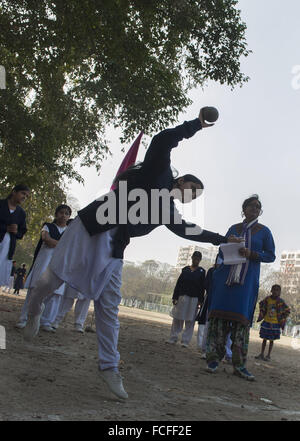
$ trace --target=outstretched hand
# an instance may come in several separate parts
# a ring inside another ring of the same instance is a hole
[[[207,123],[205,122],[203,112],[204,114],[204,108],[201,108],[200,110],[199,117],[202,127],[203,128],[210,127],[214,125],[214,123]]]

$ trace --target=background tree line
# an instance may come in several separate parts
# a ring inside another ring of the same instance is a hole
[[[158,262],[154,260],[148,260],[138,265],[131,264],[125,262],[123,271],[122,292],[123,299],[130,299],[132,304],[135,306],[141,305],[142,308],[145,302],[172,306],[172,297],[176,282],[182,270],[165,263]],[[267,265],[262,265],[258,300],[254,317],[254,325],[256,322],[259,311],[259,301],[270,295],[271,286],[279,283],[282,287],[282,297],[291,309],[290,319],[293,324],[300,324],[300,281],[298,278],[298,284],[294,285],[293,289],[287,287],[287,274],[272,269]],[[206,271],[213,265],[208,261],[203,259],[200,264]]]

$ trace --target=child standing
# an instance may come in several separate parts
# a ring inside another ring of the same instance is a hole
[[[182,335],[181,344],[184,348],[188,346],[192,338],[197,310],[203,302],[204,292],[205,270],[199,266],[202,256],[201,252],[195,251],[192,256],[192,265],[184,267],[181,274],[178,279],[175,287],[172,300],[174,305],[170,314],[173,318],[169,340],[165,343],[176,344],[179,335],[182,331],[185,324],[185,329]]]
[[[259,304],[260,312],[257,322],[263,320],[260,329],[260,336],[263,340],[262,344],[261,353],[254,358],[266,361],[270,361],[271,357],[270,356],[273,348],[274,340],[280,339],[280,329],[284,330],[285,323],[287,318],[290,313],[290,309],[289,308],[280,296],[281,292],[281,285],[276,284],[271,287],[271,295],[262,300]],[[268,339],[269,341],[269,348],[267,356],[265,358],[264,355]]]

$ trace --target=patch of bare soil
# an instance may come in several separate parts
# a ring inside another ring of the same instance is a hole
[[[6,329],[6,350],[1,348],[0,421],[88,421],[203,421],[300,420],[300,350],[290,337],[281,337],[280,342],[275,342],[271,362],[258,361],[253,357],[260,352],[261,342],[256,331],[251,332],[247,369],[256,376],[256,382],[249,382],[232,375],[232,366],[222,363],[217,373],[211,374],[205,371],[206,364],[196,346],[196,331],[189,348],[183,348],[178,344],[174,346],[165,344],[169,336],[171,321],[170,316],[120,306],[120,326],[119,349],[121,356],[120,366],[129,399],[124,403],[113,396],[99,377],[97,370],[97,342],[95,333],[77,334],[73,329],[73,310],[69,313],[64,322],[54,335],[41,331],[33,343],[24,343],[22,332],[14,327],[19,315],[24,299],[25,291],[18,297],[0,292],[0,324]],[[92,315],[91,309],[86,325],[91,325]]]

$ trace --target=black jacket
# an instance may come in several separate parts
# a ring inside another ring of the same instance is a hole
[[[17,234],[10,233],[10,244],[8,256],[7,256],[10,261],[14,255],[16,244],[16,239],[22,239],[27,230],[26,223],[26,214],[24,210],[19,206],[17,206],[14,212],[10,213],[7,199],[2,199],[0,202],[0,242],[2,242],[5,235],[7,231],[7,226],[11,224],[18,224],[18,229]]]
[[[175,287],[172,299],[177,301],[180,296],[198,297],[199,303],[202,303],[204,298],[205,284],[205,271],[202,267],[198,267],[196,270],[192,271],[190,267],[191,266],[187,266],[182,269],[182,273],[180,275],[175,286]]]
[[[119,200],[123,201],[127,197],[119,194],[118,188],[108,194],[106,199],[101,201],[97,200],[78,212],[78,214],[86,229],[91,236],[108,230],[118,225],[118,229],[113,240],[113,257],[119,258],[123,258],[124,250],[130,241],[130,237],[142,236],[147,234],[159,226],[164,224],[169,229],[180,237],[199,242],[207,242],[217,245],[227,242],[227,238],[216,233],[204,230],[200,234],[194,235],[186,233],[186,227],[196,227],[196,224],[186,223],[183,219],[181,224],[174,223],[174,216],[177,211],[172,198],[171,198],[169,207],[170,219],[168,223],[163,222],[162,212],[159,213],[159,222],[153,223],[151,215],[152,214],[150,204],[148,212],[148,222],[141,224],[132,224],[126,219],[125,223],[121,224],[119,217]],[[128,180],[128,193],[135,188],[140,188],[146,191],[148,197],[148,201],[151,201],[151,190],[155,189],[159,190],[166,189],[171,192],[174,182],[170,161],[171,150],[176,147],[182,139],[192,137],[195,133],[201,129],[201,123],[198,118],[194,120],[186,122],[172,129],[167,129],[154,136],[147,151],[143,162],[141,168],[132,181]],[[109,198],[113,201],[115,197],[116,215],[115,220],[105,224],[97,222],[97,211]],[[127,205],[127,216],[130,208],[136,201],[131,202],[129,201]]]
[[[207,320],[207,311],[211,301],[212,289],[212,282],[213,272],[215,269],[215,267],[211,267],[207,272],[205,280],[204,285],[206,291],[206,295],[203,303],[197,315],[195,320],[200,324],[205,324]]]

